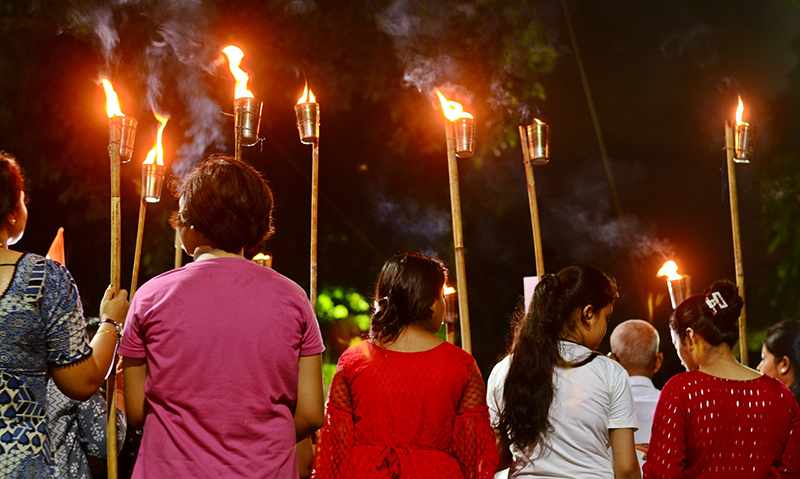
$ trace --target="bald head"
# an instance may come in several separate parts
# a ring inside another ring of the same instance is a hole
[[[660,340],[658,332],[650,323],[642,320],[632,319],[624,322],[617,326],[612,333],[610,339],[611,350],[621,364],[631,375],[642,375],[651,377],[657,369],[656,364],[661,365],[658,360]]]

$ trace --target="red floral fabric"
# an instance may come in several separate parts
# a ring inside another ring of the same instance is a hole
[[[345,351],[341,357],[330,388],[326,416],[316,453],[313,478],[350,478],[391,479],[406,478],[489,479],[493,477],[498,461],[495,439],[490,427],[484,382],[472,356],[447,342],[425,352],[408,353],[385,350],[365,341]]]
[[[690,478],[779,478],[800,477],[800,414],[796,400],[788,388],[775,379],[767,376],[747,381],[728,380],[695,371],[679,374],[671,379],[662,390],[656,409],[647,459],[643,467],[645,479]]]

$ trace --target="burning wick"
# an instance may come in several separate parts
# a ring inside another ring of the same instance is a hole
[[[733,159],[739,163],[749,163],[753,153],[757,127],[748,125],[749,123],[742,121],[743,109],[743,102],[739,96],[738,105],[736,112],[735,154]]]
[[[262,253],[258,253],[251,259],[256,263],[262,266],[270,268],[272,267],[272,260],[273,260],[272,256]]]
[[[319,139],[319,106],[312,91],[308,90],[308,86],[306,83],[303,94],[295,106],[298,130],[301,142],[305,144],[313,144]]]
[[[119,153],[120,159],[124,162],[130,161],[133,151],[137,122],[135,118],[126,116],[122,113],[120,108],[117,94],[109,80],[103,78],[101,82],[105,91],[106,99],[106,109],[109,120],[109,134],[110,138],[109,145],[110,149],[119,145]]]
[[[162,115],[153,110],[154,115],[160,124],[157,131],[156,143],[153,149],[151,149],[142,165],[142,179],[143,183],[142,194],[146,202],[151,203],[156,203],[160,201],[165,168],[163,160],[164,155],[162,145],[163,132],[170,117],[167,115]]]
[[[463,106],[459,103],[447,100],[437,88],[436,92],[440,100],[445,117],[454,124],[454,128],[456,151],[456,155],[460,158],[466,158],[472,156],[474,149],[474,142],[475,128],[473,116],[469,113],[463,111]]]
[[[528,143],[528,148],[530,157],[527,161],[531,161],[535,165],[542,165],[548,163],[549,159],[549,126],[538,119],[534,119],[536,123],[526,126],[526,139]]]
[[[690,289],[690,277],[687,275],[681,275],[677,273],[678,267],[674,261],[668,260],[657,273],[658,278],[665,275],[673,309],[677,308],[678,305],[691,294]]]
[[[258,142],[258,135],[262,110],[262,102],[256,100],[253,94],[248,88],[249,75],[240,68],[244,54],[240,48],[231,45],[224,48],[222,52],[228,57],[230,70],[236,81],[234,95],[235,120],[237,151],[237,158],[241,157],[240,146],[252,146]]]

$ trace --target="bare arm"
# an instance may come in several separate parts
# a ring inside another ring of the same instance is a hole
[[[322,374],[322,359],[321,354],[310,356],[301,356],[299,361],[297,402],[294,414],[294,419],[297,441],[301,441],[309,436],[322,426],[324,419],[324,394]]]
[[[144,387],[147,375],[146,358],[135,358],[123,357],[123,367],[125,398],[125,403],[128,421],[134,428],[140,428],[143,426],[146,410],[146,404],[144,391]]]
[[[510,448],[510,444],[508,440],[504,438],[500,430],[495,428],[493,432],[495,436],[497,444],[499,459],[497,470],[498,472],[505,469],[509,468],[511,465],[513,457]]]
[[[91,397],[103,383],[112,366],[115,356],[117,344],[117,334],[114,325],[107,323],[102,323],[90,344],[93,350],[92,355],[79,363],[66,366],[50,368],[50,373],[57,387],[67,396],[75,400],[84,401]],[[123,323],[128,309],[127,292],[123,290],[115,297],[110,286],[105,293],[100,307],[101,318]]]
[[[610,429],[610,439],[613,456],[615,479],[641,479],[641,474],[640,468],[635,451],[634,442],[634,430],[630,428],[623,428],[619,429]]]

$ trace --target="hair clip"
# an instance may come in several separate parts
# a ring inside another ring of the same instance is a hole
[[[728,307],[728,305],[722,296],[719,292],[715,291],[705,298],[705,301],[707,305],[711,310],[714,315],[717,315],[718,309],[724,309]]]

